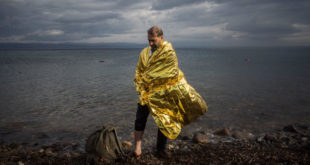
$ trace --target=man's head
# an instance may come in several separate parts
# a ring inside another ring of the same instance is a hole
[[[148,32],[148,38],[149,44],[151,47],[152,51],[155,51],[161,44],[163,40],[163,31],[161,30],[162,29],[156,26],[151,27],[147,32]]]

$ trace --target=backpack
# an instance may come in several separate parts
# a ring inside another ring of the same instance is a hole
[[[97,164],[112,163],[121,158],[124,154],[119,140],[115,128],[114,128],[110,126],[103,126],[103,128],[96,131],[89,136],[86,142],[86,144],[85,149],[87,154],[86,159],[86,164],[90,165],[95,164]]]

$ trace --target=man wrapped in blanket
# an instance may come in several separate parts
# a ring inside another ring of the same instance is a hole
[[[135,149],[134,153],[138,158],[142,153],[141,148],[142,142],[142,138],[148,116],[150,112],[158,127],[157,146],[157,154],[161,157],[170,158],[170,154],[166,149],[167,138],[174,139],[180,134],[181,128],[188,124],[203,114],[207,111],[207,107],[206,103],[203,99],[187,82],[182,71],[178,67],[178,60],[174,49],[171,43],[163,40],[163,32],[160,27],[155,26],[148,29],[148,37],[149,45],[141,51],[138,63],[137,64],[134,83],[139,96],[139,101],[136,115],[135,126]]]

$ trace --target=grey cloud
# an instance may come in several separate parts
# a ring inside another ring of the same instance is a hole
[[[74,23],[94,23],[104,21],[111,19],[121,19],[121,18],[120,14],[116,13],[107,13],[91,16],[93,15],[88,15],[84,13],[79,13],[81,14],[76,14],[68,15],[55,19],[56,22],[63,23],[69,23],[67,24]]]
[[[193,4],[198,4],[206,1],[204,0],[157,0],[153,1],[152,5],[152,9],[157,10],[162,10],[171,9],[171,8],[183,6]]]
[[[211,32],[203,34],[203,28],[201,33],[186,34],[182,34],[182,29],[188,28],[191,29],[214,26],[225,24],[226,26],[222,30],[228,32],[219,37],[224,37],[226,43],[235,42],[231,35],[236,34],[242,34],[242,43],[274,42],[280,42],[278,39],[301,32],[302,29],[292,25],[297,24],[310,26],[310,0],[304,0],[226,0],[152,0],[151,2],[140,0],[68,0],[64,1],[56,0],[29,0],[21,1],[13,0],[1,0],[0,13],[0,38],[8,38],[14,36],[22,36],[23,40],[51,42],[74,41],[96,37],[112,36],[114,34],[126,34],[130,33],[134,35],[141,34],[140,30],[144,28],[148,28],[149,24],[160,24],[165,28],[164,31],[170,33],[172,37],[181,40],[191,40],[193,44],[201,41],[218,42],[221,40],[213,41],[217,36]],[[57,35],[43,35],[50,30],[58,30],[64,33]],[[215,6],[213,8],[207,9],[202,2],[209,2]]]

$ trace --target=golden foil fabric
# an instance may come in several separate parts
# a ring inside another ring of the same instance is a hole
[[[207,107],[206,103],[200,95],[187,82],[182,71],[178,67],[178,63],[176,54],[170,42],[164,41],[156,51],[152,52],[151,56],[149,55],[150,51],[150,46],[143,49],[140,54],[139,60],[137,65],[134,83],[139,96],[140,104],[143,105],[148,105],[150,111],[157,125],[163,134],[170,139],[175,139],[181,131],[182,127],[188,124],[203,114],[207,111]]]

